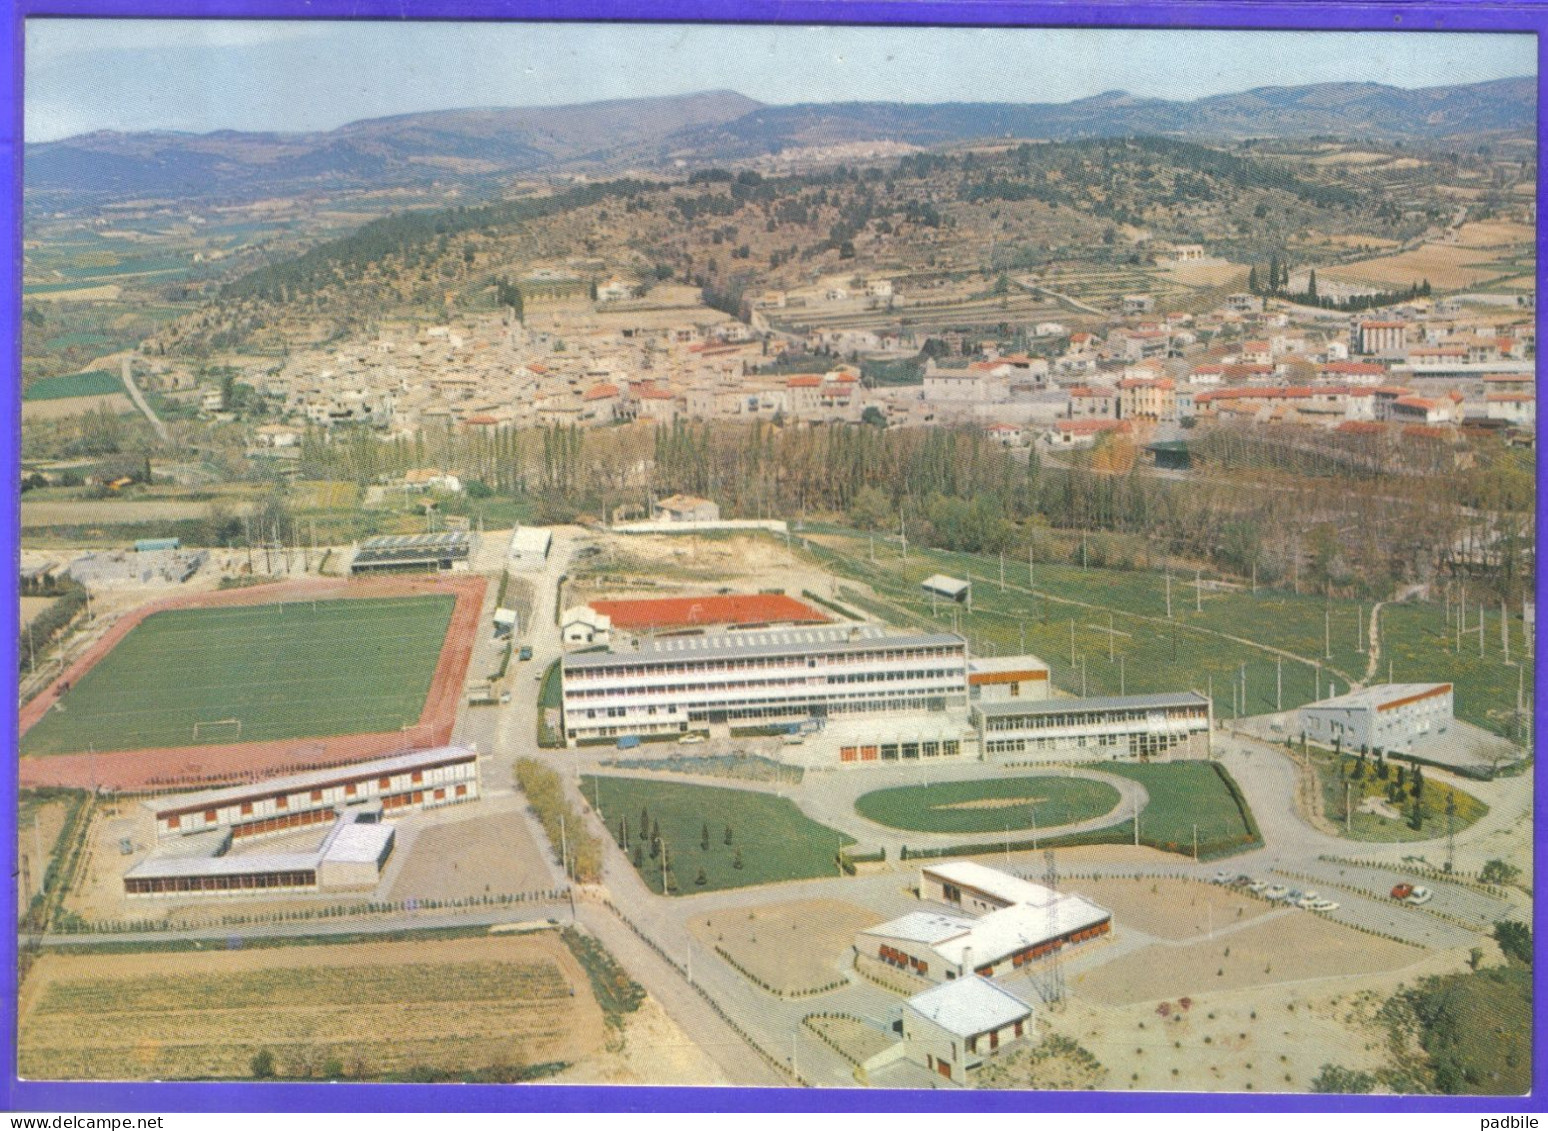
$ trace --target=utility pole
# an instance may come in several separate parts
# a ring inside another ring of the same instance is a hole
[[[1087,697],[1087,672],[1086,657],[1082,654],[1081,661],[1081,678],[1082,698]]]
[[[1331,659],[1332,655],[1331,650],[1330,619],[1331,610],[1330,605],[1325,607],[1325,658]]]
[[[1193,858],[1195,863],[1198,863],[1198,828],[1197,823],[1192,824],[1193,842]]]
[[[1202,609],[1201,600],[1201,580],[1200,571],[1196,570],[1195,586],[1196,602],[1196,613],[1201,613]]]
[[[1120,696],[1126,695],[1125,668],[1125,664],[1126,656],[1119,656],[1120,678]]]
[[[1243,716],[1247,713],[1247,697],[1248,699],[1247,687],[1246,666],[1244,661],[1241,665],[1241,703]]]
[[[1110,664],[1114,662],[1114,629],[1113,614],[1109,612],[1108,640],[1109,642],[1109,660]]]
[[[1454,855],[1455,794],[1448,791],[1445,809],[1447,824],[1447,852],[1445,870],[1448,874],[1453,871]]]
[[[1084,529],[1082,532],[1082,543],[1081,547],[1082,553],[1082,571],[1087,571],[1087,533]]]
[[[1073,618],[1070,621],[1070,661],[1072,668],[1076,662],[1075,649],[1075,622]]]
[[[1167,615],[1168,620],[1172,620],[1171,585],[1171,577],[1169,571],[1165,576],[1166,603]]]
[[[1276,711],[1282,711],[1282,676],[1283,672],[1282,667],[1283,661],[1282,657],[1276,657]]]
[[[1484,657],[1484,642],[1485,618],[1484,605],[1480,601],[1479,608],[1478,630],[1479,638],[1479,656]]]
[[[1022,654],[1025,654],[1026,650],[1026,625],[1023,620],[1020,624],[1020,637],[1021,645],[1020,649]]]
[[[1000,590],[1003,594],[1005,590],[1005,556],[1003,550],[1000,553]]]
[[[1352,783],[1345,781],[1346,809],[1346,835],[1348,835],[1351,829],[1352,817],[1352,808],[1351,795]]]
[[[1029,576],[1029,588],[1035,587],[1035,531],[1029,534],[1028,558]]]
[[[1508,607],[1502,598],[1501,605],[1501,633],[1504,661],[1508,666],[1510,663],[1510,640]]]

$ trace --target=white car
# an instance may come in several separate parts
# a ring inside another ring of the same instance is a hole
[[[1318,892],[1312,891],[1303,894],[1300,898],[1295,901],[1297,906],[1303,909],[1313,909],[1314,905],[1323,902]]]
[[[1247,889],[1251,892],[1256,893],[1263,893],[1269,886],[1268,881],[1254,880],[1247,885]]]
[[[1212,878],[1211,882],[1217,884],[1226,885],[1234,878],[1233,874],[1223,871],[1217,871]]]
[[[1411,894],[1407,897],[1406,902],[1413,904],[1423,904],[1428,902],[1432,899],[1433,894],[1428,888],[1421,886],[1415,886]]]
[[[1267,887],[1262,893],[1266,899],[1273,900],[1279,900],[1284,898],[1288,893],[1288,889],[1284,886],[1278,884]]]
[[[1331,901],[1324,899],[1320,899],[1309,905],[1308,909],[1317,912],[1330,912],[1338,909],[1340,905],[1336,902]]]
[[[707,740],[703,734],[695,732],[690,732],[682,735],[678,740],[678,745],[689,745],[701,743]]]

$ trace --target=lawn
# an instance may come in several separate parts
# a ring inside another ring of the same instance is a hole
[[[1109,784],[1086,778],[1070,778],[1052,775],[1037,775],[890,788],[863,794],[856,802],[856,810],[867,819],[895,828],[935,833],[996,833],[1007,829],[1048,828],[1090,820],[1110,812],[1121,801],[1118,791]]]
[[[1488,806],[1470,794],[1443,781],[1423,778],[1419,803],[1421,824],[1417,830],[1410,825],[1414,805],[1412,768],[1395,759],[1386,760],[1384,778],[1374,758],[1366,759],[1363,768],[1358,769],[1361,759],[1314,751],[1311,756],[1319,778],[1325,815],[1348,839],[1371,842],[1402,842],[1439,839],[1447,834],[1446,798],[1455,799],[1450,830],[1460,833],[1488,813]],[[1384,798],[1398,819],[1376,811],[1359,812],[1366,798]]]
[[[98,370],[64,376],[43,378],[30,382],[23,394],[23,400],[36,401],[123,393],[124,389],[119,377],[107,372]]]
[[[642,812],[664,843],[668,890],[674,895],[842,874],[835,859],[841,847],[854,843],[851,837],[808,819],[791,801],[768,793],[617,777],[585,775],[582,779],[585,798],[602,814],[616,841],[620,841],[648,886],[659,894],[663,881],[663,859],[639,833]],[[627,841],[621,834],[627,822]]]
[[[1371,603],[1244,586],[1194,592],[1192,573],[1171,575],[1171,620],[1167,618],[1167,575],[1159,569],[1105,569],[1038,561],[1031,587],[1026,559],[1006,558],[1006,588],[999,588],[1000,557],[911,548],[905,562],[894,544],[878,545],[873,563],[868,536],[825,527],[835,531],[810,544],[813,556],[828,570],[869,584],[886,604],[842,588],[841,600],[898,624],[959,630],[985,656],[1031,652],[1049,664],[1055,685],[1068,694],[1111,695],[1194,690],[1213,693],[1215,715],[1223,719],[1292,709],[1363,681]],[[1525,640],[1519,609],[1510,613],[1511,665],[1505,663],[1498,608],[1485,611],[1484,655],[1479,657],[1476,632],[1457,655],[1442,604],[1407,602],[1383,608],[1377,680],[1386,680],[1389,660],[1394,681],[1454,682],[1458,717],[1506,737],[1515,737],[1517,681],[1529,697],[1533,670],[1518,670]],[[918,584],[933,572],[973,581],[973,609],[930,600]],[[1246,707],[1237,704],[1235,689],[1245,668]]]
[[[395,730],[419,720],[455,604],[450,595],[406,598],[356,599],[175,610],[153,614],[131,631],[105,658],[81,678],[21,740],[22,755],[273,740]],[[242,725],[203,725],[195,739],[195,724],[212,724],[238,718]]]
[[[1169,763],[1104,763],[1103,770],[1138,781],[1150,797],[1140,814],[1140,842],[1168,851],[1191,853],[1195,828],[1201,857],[1243,850],[1259,840],[1257,828],[1230,774],[1217,763],[1205,761],[1181,761]]]

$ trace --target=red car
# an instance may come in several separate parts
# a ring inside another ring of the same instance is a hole
[[[1407,900],[1413,893],[1414,889],[1412,885],[1407,883],[1400,883],[1393,887],[1390,893],[1391,897],[1396,900]]]

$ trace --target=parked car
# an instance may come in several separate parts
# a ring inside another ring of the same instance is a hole
[[[1216,872],[1212,878],[1211,882],[1222,885],[1230,882],[1232,878],[1232,874],[1222,870]]]
[[[1414,904],[1423,904],[1430,901],[1433,893],[1428,889],[1422,886],[1415,886],[1410,894],[1407,898],[1407,902]]]
[[[1391,890],[1390,895],[1394,900],[1405,901],[1414,893],[1414,886],[1405,882],[1395,885]]]
[[[1336,902],[1330,901],[1323,898],[1312,903],[1308,909],[1319,912],[1330,912],[1337,909],[1340,905]]]
[[[1316,904],[1323,902],[1319,893],[1314,891],[1305,893],[1297,900],[1295,901],[1297,906],[1303,909],[1310,909]]]
[[[1247,886],[1249,891],[1256,893],[1262,893],[1270,886],[1267,881],[1259,880],[1253,880]]]
[[[1276,884],[1268,887],[1262,893],[1268,900],[1279,900],[1284,898],[1288,894],[1288,890],[1285,886]]]
[[[524,646],[519,649],[518,656],[518,660],[523,662],[532,660],[533,653],[531,646]]]
[[[1304,894],[1300,889],[1290,888],[1281,898],[1284,903],[1297,904]]]
[[[683,733],[678,740],[678,744],[683,745],[699,744],[707,740],[702,733],[693,732]]]

